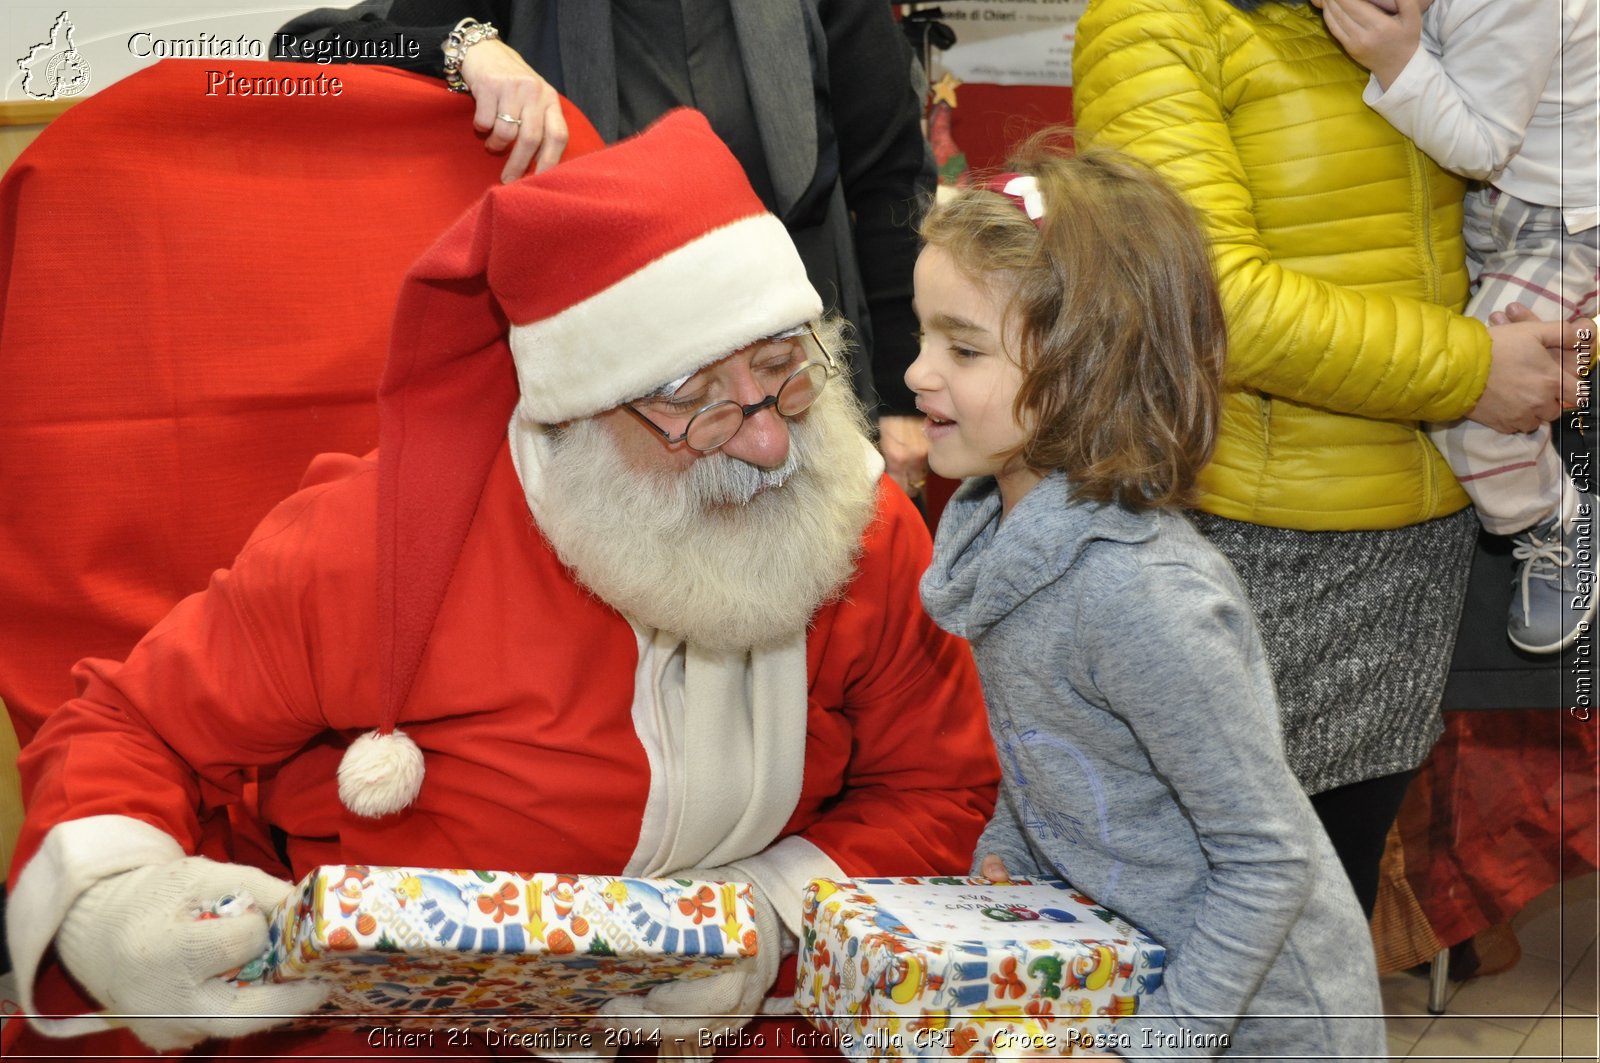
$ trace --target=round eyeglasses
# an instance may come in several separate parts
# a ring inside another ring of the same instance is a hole
[[[655,415],[682,429],[675,435],[630,403],[623,404],[625,408],[658,434],[669,444],[683,442],[699,453],[712,452],[723,446],[739,432],[748,417],[770,407],[785,418],[797,416],[811,406],[829,381],[839,370],[833,356],[809,328],[797,335],[779,337],[767,342],[793,344],[796,350],[786,366],[803,358],[800,364],[785,376],[775,391],[756,403],[745,405],[731,399],[719,400],[700,407],[687,417],[687,421],[666,411],[654,410]]]

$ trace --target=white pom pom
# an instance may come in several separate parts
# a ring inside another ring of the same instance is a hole
[[[404,732],[398,730],[386,735],[374,731],[358,736],[342,757],[338,771],[338,789],[341,802],[355,814],[368,818],[377,818],[397,812],[409,805],[419,793],[424,773],[424,763],[421,751]]]

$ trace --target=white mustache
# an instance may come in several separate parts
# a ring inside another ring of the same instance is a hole
[[[747,503],[763,490],[783,486],[800,467],[800,457],[791,432],[790,444],[784,464],[774,469],[764,469],[718,451],[701,457],[689,468],[687,487],[690,496],[701,506],[709,506]]]

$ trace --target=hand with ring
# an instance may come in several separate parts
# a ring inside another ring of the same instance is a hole
[[[1561,397],[1564,410],[1577,409],[1583,390],[1578,383],[1589,376],[1593,368],[1594,341],[1599,328],[1593,317],[1580,317],[1565,321],[1559,355],[1552,349],[1551,354],[1556,357],[1563,370],[1563,385]],[[1540,320],[1531,308],[1519,302],[1512,302],[1502,310],[1491,314],[1489,323],[1493,325]]]
[[[927,441],[923,430],[924,418],[920,416],[886,415],[879,420],[879,448],[885,460],[887,473],[910,497],[916,497],[924,489],[929,473],[927,458]]]
[[[485,147],[492,152],[509,151],[500,178],[505,183],[524,175],[533,163],[535,172],[542,172],[558,162],[567,144],[568,131],[561,109],[559,95],[514,50],[498,39],[482,40],[466,51],[459,74],[475,101],[474,127],[486,135]]]

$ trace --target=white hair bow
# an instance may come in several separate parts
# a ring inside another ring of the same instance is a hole
[[[1032,221],[1037,225],[1045,216],[1045,206],[1042,194],[1035,176],[1023,174],[1006,174],[989,187],[1013,199]]]

